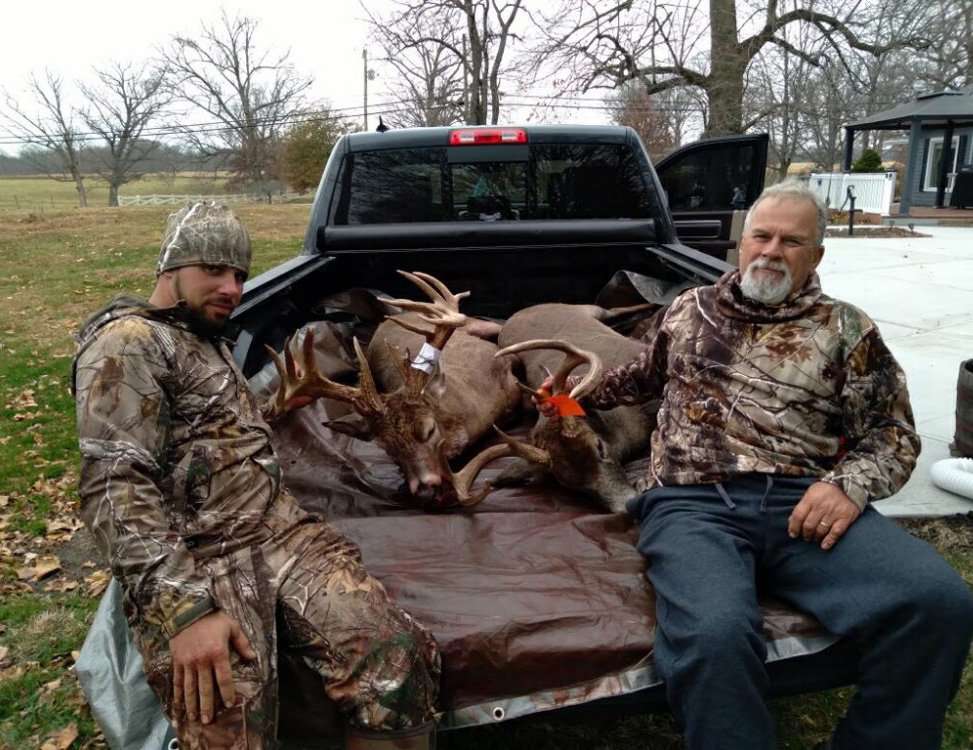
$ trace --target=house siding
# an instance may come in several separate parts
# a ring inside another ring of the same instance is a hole
[[[909,156],[915,166],[912,172],[912,178],[910,187],[911,205],[917,206],[935,207],[936,197],[936,190],[925,191],[921,188],[926,179],[926,162],[931,144],[931,138],[944,138],[945,132],[943,128],[937,128],[927,129],[923,128],[917,146]],[[973,163],[973,127],[954,128],[953,135],[954,148],[962,148],[957,163],[957,168]],[[947,190],[946,197],[947,206],[949,193]]]

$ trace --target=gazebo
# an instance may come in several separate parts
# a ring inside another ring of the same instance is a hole
[[[948,90],[919,96],[915,100],[845,125],[844,171],[850,171],[855,132],[867,130],[909,130],[909,140],[906,173],[902,184],[899,214],[908,215],[912,205],[934,205],[938,208],[944,208],[949,176],[964,166],[973,163],[970,152],[973,133],[973,85],[956,91]]]

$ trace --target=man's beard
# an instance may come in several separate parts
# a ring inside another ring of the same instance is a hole
[[[749,264],[741,279],[740,284],[741,291],[747,298],[765,305],[778,305],[786,299],[791,290],[793,280],[789,267],[782,261],[774,261],[758,258]],[[758,278],[754,271],[758,269],[767,269],[779,272],[776,276],[772,274],[760,274]]]
[[[228,318],[221,320],[213,320],[201,312],[193,308],[186,304],[183,308],[185,319],[192,331],[204,337],[211,338],[216,338],[223,334],[227,326]]]
[[[228,322],[228,317],[221,320],[215,320],[206,316],[202,309],[197,309],[191,306],[185,298],[177,277],[174,289],[185,321],[194,332],[203,337],[216,338],[223,334]]]

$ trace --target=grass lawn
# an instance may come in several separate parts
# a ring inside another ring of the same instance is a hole
[[[73,332],[82,320],[119,291],[149,294],[163,221],[171,207],[117,209],[0,211],[0,748],[39,747],[48,739],[61,749],[76,731],[73,748],[103,745],[70,668],[94,611],[105,574],[99,560],[67,553],[77,529],[77,456],[73,404],[68,388]],[[441,747],[467,749],[678,748],[681,740],[671,718],[666,714],[575,724],[553,724],[540,719],[443,735]],[[309,205],[245,205],[237,209],[254,238],[255,274],[294,255],[300,246]],[[826,736],[846,706],[850,691],[844,690],[775,701],[782,749],[808,748]],[[937,545],[973,586],[973,522],[959,524],[925,523],[912,529]],[[959,750],[973,747],[973,669],[967,669],[960,695],[950,711],[945,748]],[[10,180],[0,180],[0,196],[8,191]]]
[[[0,176],[0,210],[8,209],[41,212],[58,212],[78,207],[78,195],[73,182],[61,182],[46,177],[22,176]],[[178,173],[174,176],[162,174],[151,174],[122,186],[119,195],[126,196],[164,194],[180,194],[203,195],[224,194],[235,192],[226,188],[226,175],[214,177],[212,173]],[[89,207],[106,207],[108,199],[108,184],[102,179],[93,175],[85,178],[85,184]]]

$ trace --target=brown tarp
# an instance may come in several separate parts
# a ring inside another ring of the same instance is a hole
[[[305,508],[323,516],[360,545],[367,569],[385,583],[400,604],[433,631],[440,645],[444,662],[441,705],[446,726],[469,725],[624,693],[659,682],[651,669],[655,597],[644,575],[645,562],[635,548],[636,530],[627,516],[606,514],[593,502],[550,483],[526,488],[496,490],[474,508],[429,513],[414,505],[404,490],[398,470],[377,446],[330,431],[321,424],[328,418],[320,402],[286,417],[276,425],[277,441],[287,485]],[[813,620],[772,602],[765,602],[765,627],[771,659],[813,653],[835,642]],[[500,471],[506,461],[499,461],[480,474],[483,482]],[[644,460],[628,467],[635,474],[644,468]]]

